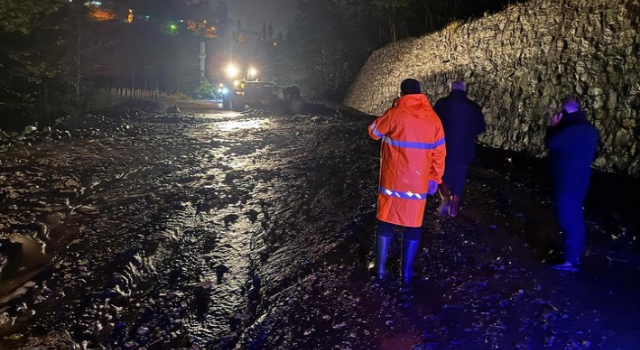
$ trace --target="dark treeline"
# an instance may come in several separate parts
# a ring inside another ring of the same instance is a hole
[[[163,92],[192,94],[201,84],[198,63],[198,51],[202,35],[187,31],[182,23],[180,29],[172,34],[170,25],[178,18],[213,19],[221,36],[207,43],[213,61],[220,63],[227,57],[218,53],[232,46],[239,54],[257,45],[237,43],[233,32],[241,26],[231,24],[224,1],[212,0],[205,5],[202,1],[168,0],[161,7],[153,0],[105,1],[116,16],[114,20],[99,21],[85,1],[53,0],[1,0],[0,5],[0,128],[19,128],[37,121],[42,125],[61,116],[76,114],[98,105],[99,96],[92,96],[93,87],[117,87],[158,90]],[[288,24],[288,32],[285,39],[265,22],[258,43],[272,48],[267,51],[263,48],[249,55],[263,62],[263,72],[282,86],[298,85],[308,98],[339,101],[363,64],[372,51],[391,42],[437,30],[456,20],[463,20],[503,9],[508,0],[297,0],[298,13]],[[137,9],[132,25],[124,24],[130,7]],[[221,67],[207,67],[208,78],[215,76]]]
[[[291,21],[288,27],[287,44],[281,63],[287,67],[287,77],[290,82],[299,85],[305,94],[311,97],[332,100],[341,100],[351,82],[368,57],[375,49],[404,38],[420,36],[443,28],[454,21],[462,21],[502,10],[510,3],[525,1],[491,0],[298,0],[298,14]]]
[[[76,11],[83,11],[82,7],[65,0],[1,0],[0,6],[0,124],[7,126],[20,125],[37,119],[46,118],[63,113],[70,113],[78,107],[80,88],[78,77],[78,70],[81,60],[78,49],[78,42],[82,40],[81,23],[85,16],[76,16]]]
[[[135,0],[128,3],[105,0],[102,8],[87,6],[88,1],[50,0],[0,0],[0,128],[14,130],[37,122],[42,126],[60,117],[77,114],[89,109],[106,107],[108,96],[99,95],[97,87],[115,87],[156,90],[163,92],[192,94],[201,82],[198,61],[199,45],[203,34],[186,31],[184,22],[174,29],[169,25],[177,23],[176,19],[188,18],[187,5],[183,0],[170,0],[159,6],[152,0]],[[227,16],[224,2],[220,2],[208,12],[191,9],[191,14],[201,14],[208,19]],[[222,34],[229,26],[225,21],[214,21]],[[132,23],[126,24],[129,8],[136,8]],[[113,16],[105,19],[93,11],[103,11],[102,16]]]

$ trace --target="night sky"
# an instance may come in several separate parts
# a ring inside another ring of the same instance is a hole
[[[241,20],[243,28],[254,31],[261,31],[263,22],[272,23],[274,30],[274,35],[281,31],[284,36],[286,33],[286,26],[291,18],[296,12],[296,0],[226,0],[229,11],[229,17]],[[215,8],[217,1],[213,0],[211,4]]]

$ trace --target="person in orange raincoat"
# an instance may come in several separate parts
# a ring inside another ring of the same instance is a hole
[[[394,102],[394,106],[373,122],[368,128],[370,137],[376,140],[382,139],[377,217],[379,221],[376,234],[376,256],[372,271],[378,278],[383,279],[386,274],[385,266],[392,238],[393,225],[404,228],[401,267],[402,282],[407,285],[414,275],[412,266],[419,248],[423,218],[427,195],[435,193],[444,173],[446,152],[444,131],[440,120],[427,98],[421,91],[420,83],[413,79],[405,79],[401,85],[401,97]]]

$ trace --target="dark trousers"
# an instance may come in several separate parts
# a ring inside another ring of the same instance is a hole
[[[560,228],[563,232],[564,248],[564,256],[567,262],[575,263],[579,260],[583,252],[586,239],[586,231],[583,208],[583,203],[585,198],[585,194],[571,194],[563,193],[556,195],[557,216]]]
[[[468,162],[463,160],[453,159],[447,159],[445,165],[445,171],[443,177],[443,181],[447,184],[452,195],[458,196],[462,196],[467,178],[467,174]]]
[[[403,232],[403,239],[418,241],[420,240],[422,231],[420,227],[406,227],[398,226],[404,229]],[[393,229],[395,225],[390,223],[384,222],[379,220],[376,234],[382,236],[387,237],[391,237],[393,233]]]

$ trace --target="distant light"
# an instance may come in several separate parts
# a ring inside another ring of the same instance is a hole
[[[236,78],[238,76],[239,72],[238,68],[234,65],[233,64],[229,64],[226,68],[225,71],[228,77],[234,79],[232,78]]]
[[[254,78],[258,73],[258,72],[255,68],[251,67],[250,67],[248,71],[249,78]]]
[[[89,17],[96,21],[103,21],[112,20],[116,18],[116,14],[111,11],[100,7],[94,6],[88,6],[89,10]]]
[[[169,34],[176,35],[178,34],[178,25],[172,22],[168,22],[166,26],[166,30]]]

